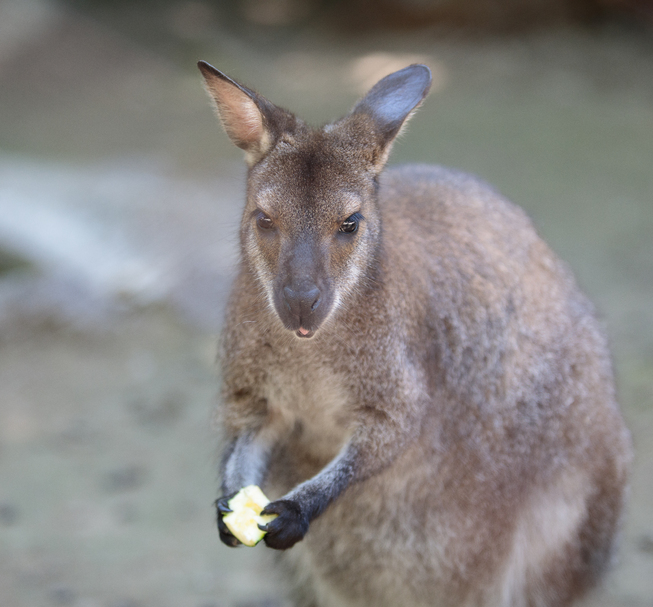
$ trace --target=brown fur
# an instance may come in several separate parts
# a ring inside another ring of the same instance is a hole
[[[241,232],[242,264],[233,289],[223,335],[223,425],[231,447],[225,458],[225,494],[248,482],[259,482],[272,498],[303,504],[323,494],[304,539],[282,554],[296,581],[301,604],[324,607],[370,605],[560,607],[569,605],[595,584],[610,564],[621,515],[630,456],[630,443],[615,400],[611,367],[606,347],[587,299],[579,292],[570,273],[536,234],[525,214],[479,180],[458,172],[431,166],[404,166],[381,172],[396,132],[382,133],[375,112],[362,102],[347,118],[321,129],[312,129],[271,104],[243,87],[236,103],[261,111],[263,130],[254,146],[246,149],[250,168]],[[323,293],[332,288],[332,306],[307,340],[281,320],[274,298],[283,272],[292,277],[304,272]],[[339,240],[338,226],[357,210],[364,218],[354,238]],[[216,95],[215,80],[233,82],[202,64],[209,91]],[[254,217],[262,210],[275,222],[275,232],[258,229]],[[238,121],[231,121],[226,130],[238,144]],[[217,106],[226,103],[218,92]]]

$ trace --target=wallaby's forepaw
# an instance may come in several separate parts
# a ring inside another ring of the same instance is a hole
[[[276,514],[279,516],[264,526],[259,525],[259,528],[267,532],[263,539],[268,547],[281,550],[291,548],[294,544],[303,539],[309,528],[309,520],[307,515],[302,512],[298,503],[294,501],[281,499],[270,503],[263,510],[260,514]]]
[[[220,498],[215,501],[217,525],[221,541],[226,545],[230,547],[237,547],[241,545],[241,543],[231,532],[224,523],[223,518],[224,515],[232,511],[229,507],[228,502],[234,497],[237,492],[231,494]]]

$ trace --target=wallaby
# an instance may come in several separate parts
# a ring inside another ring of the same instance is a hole
[[[323,607],[469,606],[558,607],[569,605],[596,584],[611,562],[622,512],[630,458],[630,439],[616,403],[610,357],[590,304],[577,288],[571,274],[535,232],[526,214],[477,178],[438,166],[412,165],[383,170],[395,137],[430,90],[431,74],[425,65],[412,65],[381,79],[343,119],[316,129],[202,61],[198,64],[227,135],[245,152],[248,169],[246,203],[240,226],[241,262],[230,299],[222,339],[223,404],[221,410],[227,445],[222,466],[222,497],[216,501],[220,539],[230,547],[239,543],[222,522],[229,496],[247,484],[261,485],[273,501],[263,510],[279,517],[267,524],[266,545],[279,550],[295,581],[298,604]]]

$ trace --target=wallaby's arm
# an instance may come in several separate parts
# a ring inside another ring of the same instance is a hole
[[[336,499],[353,480],[358,468],[358,448],[351,440],[334,459],[317,475],[301,484],[279,500],[272,502],[263,510],[263,514],[278,514],[278,517],[266,525],[266,533],[264,540],[267,546],[277,549],[288,549],[305,536],[311,521],[321,514],[332,501]]]
[[[240,543],[231,533],[224,524],[221,516],[230,511],[227,503],[232,496],[242,488],[249,485],[261,485],[267,472],[271,450],[278,439],[279,428],[273,424],[269,423],[258,429],[245,430],[230,442],[223,456],[221,469],[222,483],[222,497],[216,501],[217,512],[217,524],[222,541],[229,546],[236,546]]]
[[[222,491],[224,495],[229,495],[248,485],[261,485],[268,466],[270,446],[261,432],[246,432],[233,440],[227,449],[223,458],[222,475]]]
[[[319,516],[351,483],[372,476],[396,457],[406,443],[409,436],[398,434],[401,430],[394,424],[375,421],[372,426],[361,427],[333,460],[315,476],[297,486],[282,498],[270,503],[261,514],[278,514],[279,516],[267,525],[264,541],[270,547],[278,549],[290,548],[304,537],[312,520]],[[226,461],[223,488],[225,496],[218,501],[218,524],[223,542],[233,547],[238,543],[224,526],[221,515],[229,511],[226,502],[240,487],[252,484],[260,484],[264,475],[268,452],[255,438],[248,434],[235,440]]]
[[[330,503],[338,497],[354,478],[357,467],[358,449],[354,441],[350,441],[334,459],[317,475],[301,484],[279,500],[270,503],[262,513],[267,514],[276,513],[279,517],[267,525],[266,545],[279,549],[289,548],[304,537],[312,520],[321,514]],[[222,522],[222,516],[230,511],[227,502],[242,487],[253,484],[261,485],[268,465],[269,448],[260,437],[251,433],[245,433],[233,441],[226,453],[223,466],[223,497],[216,501],[218,512],[218,527],[222,541],[229,546],[237,546],[239,543]]]
[[[349,485],[375,475],[396,459],[418,432],[421,419],[425,408],[420,401],[424,396],[418,387],[424,383],[410,364],[394,365],[389,362],[378,366],[385,374],[371,375],[361,380],[355,396],[356,423],[352,436],[333,460],[315,476],[300,484],[280,499],[270,503],[262,513],[280,515],[267,525],[267,533],[264,540],[269,547],[280,549],[289,548],[304,537],[312,520],[319,516]],[[221,514],[227,511],[226,502],[231,495],[245,485],[262,483],[265,475],[270,452],[282,433],[282,426],[269,419],[267,424],[257,431],[243,431],[231,444],[225,456],[223,467],[223,497],[218,502],[218,523],[223,541],[228,545],[234,546],[238,544],[221,522]],[[387,352],[395,358],[398,354]]]
[[[279,500],[271,503],[264,509],[263,514],[274,513],[280,515],[266,526],[268,532],[264,539],[269,547],[280,549],[289,548],[304,537],[312,520],[319,516],[350,484],[370,477],[376,474],[397,458],[408,442],[417,432],[418,423],[408,425],[404,419],[400,425],[381,409],[370,410],[361,416],[357,431],[334,459],[314,477],[300,484]]]

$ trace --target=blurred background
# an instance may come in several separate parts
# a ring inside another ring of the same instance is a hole
[[[286,605],[283,588],[264,548],[231,551],[218,542],[211,503],[217,496],[218,439],[210,419],[220,381],[214,365],[215,344],[233,266],[245,172],[240,153],[221,132],[202,88],[195,61],[202,58],[313,123],[323,123],[346,113],[358,96],[383,75],[417,61],[427,63],[435,75],[432,93],[394,150],[391,162],[435,162],[476,172],[528,211],[546,240],[572,267],[595,303],[612,345],[621,401],[637,448],[629,512],[618,565],[601,593],[589,600],[591,606],[653,607],[653,116],[653,4],[648,0],[144,0],[0,0],[0,606],[5,607],[242,607]]]

